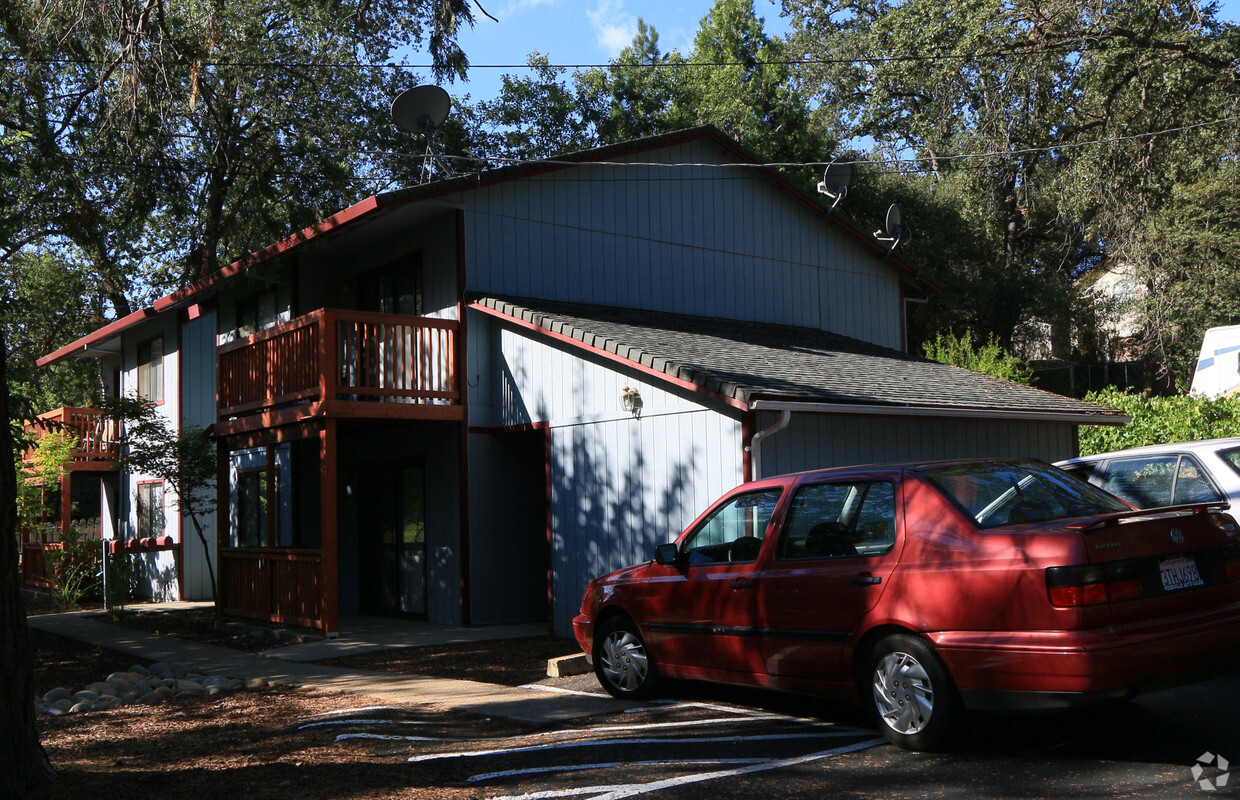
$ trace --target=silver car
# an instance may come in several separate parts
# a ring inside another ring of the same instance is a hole
[[[1060,461],[1055,465],[1143,509],[1201,502],[1227,501],[1240,510],[1240,437],[1146,446]]]

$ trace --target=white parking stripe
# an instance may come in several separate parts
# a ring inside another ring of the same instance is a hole
[[[682,738],[625,738],[575,742],[567,742],[511,748],[503,748],[473,751],[440,753],[411,756],[407,761],[413,763],[444,759],[467,758],[495,755],[504,755],[527,752],[577,748],[641,744],[697,744],[730,742],[746,742],[825,738],[837,738],[845,736],[855,736],[855,732],[814,732],[812,733],[776,734],[749,736]],[[379,737],[374,738],[386,738],[399,739],[403,737]]]
[[[772,759],[752,758],[740,759],[701,759],[598,763],[541,767],[508,770],[474,775],[467,778],[467,782],[478,782],[500,778],[539,774],[608,769],[622,767],[677,766],[696,765],[739,765],[765,763]]]
[[[600,726],[591,728],[556,730],[526,735],[511,736],[505,738],[526,738],[589,734],[600,732],[616,732],[630,730],[643,730],[703,726],[723,724],[733,724],[750,720],[758,721],[782,720],[787,718],[777,715],[742,718],[731,717],[656,723],[643,723],[628,725]]]
[[[399,707],[385,706],[368,706],[330,711],[316,714],[306,718],[313,719],[324,717],[334,717],[363,712],[389,711],[394,712],[404,712],[410,709],[406,706]]]
[[[549,800],[553,798],[593,794],[592,800],[617,800],[677,786],[794,766],[838,755],[866,749],[886,743],[885,739],[877,738],[838,748],[798,757],[773,761],[730,769],[666,779],[640,784],[624,784],[541,791],[520,795],[492,798],[488,800]]]
[[[339,719],[327,720],[300,725],[296,730],[303,730],[312,728],[334,726],[361,725],[392,725],[425,726],[432,724],[426,721],[416,721],[381,719]]]
[[[463,741],[459,739],[393,735],[365,733],[351,733],[338,735],[334,741],[337,742],[356,739],[371,740],[394,741],[421,742],[432,742],[453,743]]]
[[[525,684],[517,688],[561,694],[593,697],[601,699],[606,699],[608,695],[598,692],[589,692],[577,690],[573,690],[561,687],[549,686],[537,684]]]

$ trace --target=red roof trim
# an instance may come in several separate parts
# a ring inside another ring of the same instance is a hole
[[[550,330],[539,325],[477,302],[471,302],[468,307],[555,340],[589,352],[662,381],[710,398],[742,411],[748,411],[749,407],[745,402],[706,388],[701,385],[666,373],[564,334]]]
[[[400,205],[400,202],[384,204],[374,195],[345,209],[274,244],[249,254],[206,278],[172,293],[154,302],[151,307],[127,315],[37,360],[36,364],[41,367],[72,357],[94,344],[112,337],[148,318],[160,315],[190,301],[200,293],[261,263],[296,247],[354,222],[384,207]]]
[[[112,322],[98,329],[59,349],[36,360],[36,366],[43,367],[73,356],[95,344],[113,336],[145,319],[155,316],[157,312],[152,308],[144,308]]]

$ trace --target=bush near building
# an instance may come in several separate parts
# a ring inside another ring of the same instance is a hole
[[[1165,397],[1146,397],[1141,394],[1112,388],[1090,393],[1085,400],[1122,411],[1132,417],[1132,422],[1122,426],[1081,426],[1080,431],[1080,455],[1089,455],[1140,446],[1235,436],[1240,436],[1240,395],[1216,398],[1187,394]]]

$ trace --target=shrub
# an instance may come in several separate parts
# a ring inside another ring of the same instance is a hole
[[[1082,456],[1146,445],[1234,436],[1240,436],[1240,396],[1213,398],[1187,394],[1168,397],[1146,397],[1130,391],[1111,388],[1091,393],[1085,397],[1088,401],[1122,411],[1132,417],[1132,421],[1122,426],[1081,426],[1080,431],[1080,449]]]
[[[72,527],[61,538],[61,549],[44,550],[45,573],[51,585],[50,590],[53,603],[57,609],[63,611],[76,609],[87,597],[98,597],[101,591],[100,554],[93,545],[98,544],[83,539],[79,530]]]
[[[923,350],[925,357],[938,362],[1030,386],[1032,380],[1032,370],[1025,362],[1003,350],[993,332],[983,346],[977,348],[968,333],[957,337],[953,332],[945,333],[936,333],[933,341],[925,343]]]

